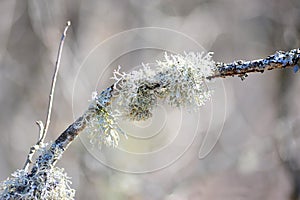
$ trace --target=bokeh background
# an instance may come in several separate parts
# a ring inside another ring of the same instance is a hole
[[[72,20],[72,26],[67,37],[56,91],[51,125],[47,137],[47,141],[54,140],[74,119],[73,88],[76,75],[84,59],[95,46],[111,36],[126,30],[143,27],[158,27],[171,29],[186,34],[203,46],[206,50],[215,52],[213,60],[227,62],[239,59],[254,59],[264,57],[278,50],[287,50],[300,47],[300,2],[296,0],[172,0],[151,1],[117,0],[103,1],[89,0],[83,1],[75,0],[61,1],[31,0],[24,1],[4,0],[0,2],[0,79],[0,179],[4,181],[14,170],[22,167],[30,146],[36,142],[38,131],[35,120],[44,120],[46,111],[50,86],[58,44],[63,28],[67,20]],[[223,80],[227,94],[226,105],[227,110],[221,136],[210,154],[203,159],[199,159],[200,138],[196,138],[193,144],[180,159],[164,169],[149,173],[135,174],[122,172],[110,168],[100,163],[79,140],[75,141],[65,153],[58,165],[64,168],[73,181],[72,187],[76,189],[76,199],[163,199],[167,200],[200,199],[299,199],[300,187],[300,158],[299,121],[300,105],[299,101],[300,76],[293,73],[292,69],[266,72],[263,74],[251,74],[244,82],[236,77]],[[89,97],[84,94],[81,99],[76,99],[87,106]],[[111,83],[108,77],[101,80],[106,84],[103,89]],[[127,163],[127,158],[119,158],[121,163]],[[86,84],[88,92],[95,90]],[[167,36],[162,42],[169,43]],[[131,65],[127,58],[126,65]],[[108,152],[109,157],[115,155]]]

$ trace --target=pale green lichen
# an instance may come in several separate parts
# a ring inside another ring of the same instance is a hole
[[[161,61],[157,61],[160,82],[166,85],[166,86],[162,95],[165,102],[173,106],[180,107],[185,107],[198,108],[206,103],[210,99],[212,91],[208,89],[207,84],[206,86],[207,81],[206,77],[212,76],[215,64],[212,58],[212,53],[207,54],[190,52],[183,55],[173,55],[169,56],[165,53],[165,60]]]
[[[158,99],[161,99],[168,104],[178,107],[183,107],[198,108],[206,103],[206,101],[210,99],[212,91],[208,89],[206,84],[207,80],[205,77],[212,76],[215,64],[212,58],[212,53],[204,54],[190,52],[183,55],[173,55],[169,56],[165,53],[165,59],[161,61],[158,61],[154,69],[150,68],[149,65],[143,65],[140,69],[127,74],[118,72],[120,68],[114,72],[114,79],[116,80],[115,89],[117,91],[114,99],[116,107],[122,114],[124,118],[138,121],[147,119],[151,117],[153,108],[157,105]]]
[[[97,93],[93,93],[92,97],[92,101],[89,108],[90,116],[94,116],[88,120],[86,128],[83,131],[87,133],[91,143],[92,144],[101,148],[103,143],[106,146],[116,147],[120,141],[119,133],[122,133],[121,129],[118,128],[115,116],[111,114],[109,107],[106,104],[110,101],[111,94],[109,88],[103,92],[99,96]]]
[[[114,88],[114,99],[112,103],[112,110],[117,110],[119,114],[122,118],[137,121],[148,119],[152,116],[152,111],[154,107],[157,103],[157,97],[155,93],[156,88],[159,87],[158,80],[155,78],[156,72],[153,68],[152,70],[149,65],[143,65],[139,70],[133,71],[127,74],[119,72],[120,68],[114,72],[114,77],[116,81]]]
[[[206,86],[207,78],[212,75],[214,71],[215,64],[212,58],[212,53],[207,54],[190,52],[183,55],[170,55],[165,54],[164,60],[158,61],[152,69],[148,64],[142,64],[141,68],[130,73],[120,72],[120,67],[114,71],[112,79],[116,80],[113,87],[109,88],[98,95],[93,95],[93,99],[90,107],[95,116],[87,122],[87,127],[85,130],[89,135],[91,143],[101,146],[103,144],[114,147],[117,146],[120,138],[118,133],[123,133],[117,125],[117,121],[127,119],[136,121],[145,120],[152,117],[152,111],[160,100],[172,106],[179,107],[187,107],[192,109],[196,109],[205,104],[211,97],[212,91]]]

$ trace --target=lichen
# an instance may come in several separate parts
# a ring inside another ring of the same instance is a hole
[[[10,200],[14,199],[27,200],[73,200],[75,195],[75,190],[71,189],[70,186],[71,182],[70,179],[64,171],[64,169],[56,167],[49,162],[49,156],[53,155],[46,150],[46,148],[43,148],[37,161],[29,172],[22,169],[14,171],[11,176],[4,181],[0,183],[0,200]],[[42,156],[47,154],[48,156]]]
[[[114,71],[112,79],[116,80],[112,87],[106,89],[100,94],[94,93],[91,105],[88,111],[93,113],[93,117],[88,121],[85,130],[90,138],[92,144],[100,146],[103,144],[114,147],[118,145],[120,133],[124,134],[117,125],[117,121],[121,119],[136,121],[145,120],[152,117],[152,113],[159,101],[164,102],[172,106],[179,107],[187,107],[193,109],[197,109],[204,104],[210,99],[212,91],[206,85],[207,80],[206,77],[211,76],[214,72],[215,63],[212,59],[212,53],[196,53],[190,52],[183,55],[171,55],[165,54],[164,60],[158,61],[152,69],[149,64],[142,64],[142,67],[129,73],[120,72],[121,67]]]

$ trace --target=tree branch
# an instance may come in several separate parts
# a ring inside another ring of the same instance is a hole
[[[216,63],[216,69],[213,76],[207,77],[207,79],[210,79],[222,77],[223,78],[236,75],[242,78],[248,75],[246,73],[257,72],[263,72],[266,70],[279,69],[289,67],[298,67],[298,63],[300,56],[300,49],[294,49],[286,52],[280,50],[274,54],[267,57],[267,58],[249,61],[235,61],[231,63]],[[56,162],[71,143],[81,132],[85,128],[87,123],[95,114],[95,107],[90,107],[88,111],[81,116],[62,133],[51,146],[49,150],[42,155],[41,155],[39,160],[46,160],[53,164]],[[101,94],[106,96],[102,99],[106,99],[106,101],[99,104],[97,109],[105,108],[109,104],[111,103],[112,94],[114,91],[114,86],[112,86],[103,91]],[[51,155],[51,159],[43,159],[43,157],[49,157],[49,153]],[[163,85],[158,85],[158,87],[163,87]]]
[[[236,75],[242,78],[242,79],[247,76],[247,73],[257,72],[261,72],[262,73],[266,70],[278,69],[283,68],[292,67],[296,67],[295,69],[297,72],[298,68],[299,61],[300,55],[300,48],[296,49],[294,49],[289,51],[283,52],[285,51],[278,51],[274,54],[267,57],[263,59],[254,60],[250,61],[242,61],[244,60],[235,61],[231,63],[224,63],[220,62],[216,63],[216,71],[214,75],[206,78],[210,79],[220,77],[224,78],[230,76],[236,76]]]
[[[48,130],[50,122],[51,115],[53,102],[54,94],[56,83],[58,73],[60,65],[62,52],[66,35],[69,27],[70,27],[71,23],[69,20],[66,25],[63,33],[61,38],[59,47],[56,61],[54,74],[53,75],[52,81],[50,95],[49,94],[48,110],[45,125],[42,137],[41,138],[41,142],[43,142]]]
[[[72,22],[68,21],[64,29],[60,42],[56,61],[54,75],[53,73],[51,88],[49,97],[48,108],[46,119],[45,126],[44,126],[42,121],[38,121],[36,122],[39,127],[39,135],[37,143],[31,147],[28,155],[23,168],[26,171],[28,171],[29,166],[32,162],[32,158],[37,150],[38,150],[43,143],[47,133],[50,122],[51,114],[52,110],[53,100],[55,89],[57,77],[60,65],[61,57],[64,44],[64,43],[69,26],[70,28],[71,23]]]

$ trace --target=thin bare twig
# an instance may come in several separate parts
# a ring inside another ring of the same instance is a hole
[[[224,63],[220,62],[216,63],[216,70],[213,76],[207,77],[207,79],[211,79],[220,77],[224,78],[230,76],[238,76],[242,78],[242,81],[246,76],[247,78],[247,73],[255,72],[259,72],[263,73],[266,70],[270,70],[291,67],[296,67],[294,71],[297,71],[299,66],[298,67],[300,56],[300,48],[296,49],[293,49],[289,51],[278,51],[274,54],[262,59],[260,59],[249,61],[238,60],[231,63]]]
[[[27,170],[28,172],[29,166],[32,162],[32,158],[35,153],[40,147],[43,143],[47,133],[49,127],[52,109],[53,101],[57,77],[60,65],[61,57],[65,39],[67,34],[68,28],[70,27],[71,23],[72,22],[68,21],[64,29],[60,42],[56,61],[54,75],[53,73],[51,88],[49,98],[47,114],[46,118],[45,127],[42,121],[38,121],[36,122],[39,127],[39,135],[37,143],[31,147],[28,155],[23,168],[26,172]]]
[[[70,27],[71,23],[69,20],[66,25],[63,33],[61,39],[58,51],[55,67],[55,69],[52,80],[50,95],[49,94],[48,110],[45,125],[42,137],[41,136],[41,141],[42,143],[47,133],[49,127],[51,115],[53,102],[55,87],[58,73],[60,65],[61,57],[64,43],[68,28]]]
[[[40,145],[41,141],[42,143],[42,138],[44,130],[44,125],[42,121],[36,121],[37,126],[38,124],[39,130],[39,135],[37,145]]]

